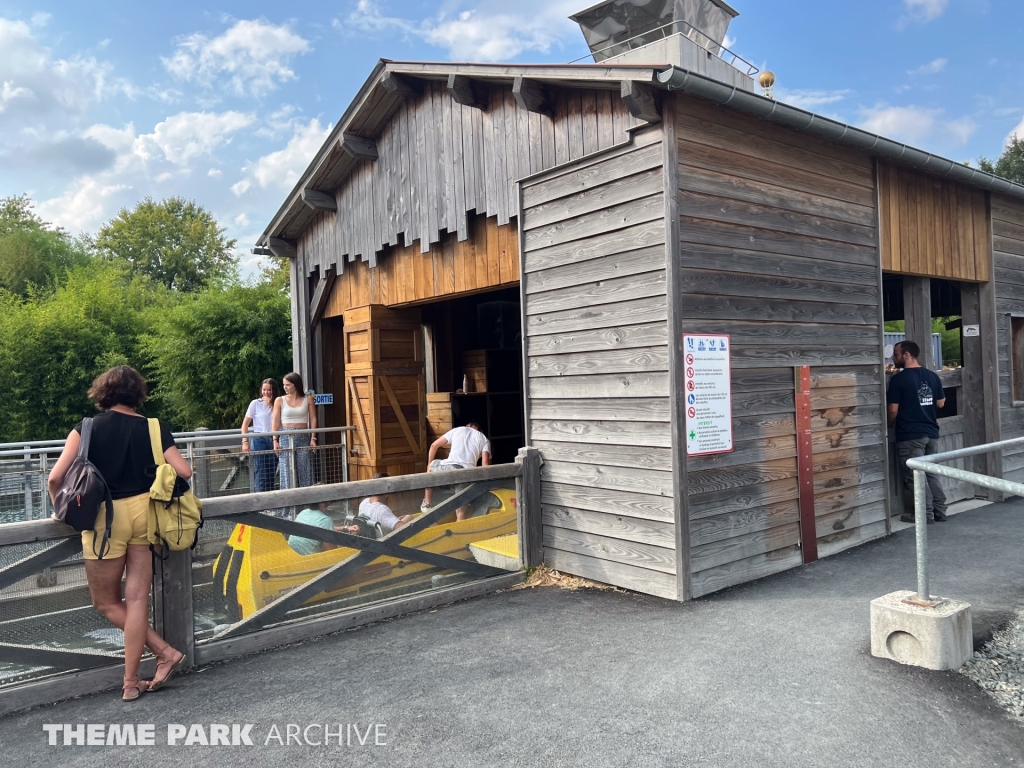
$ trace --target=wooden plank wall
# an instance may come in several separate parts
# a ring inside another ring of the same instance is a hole
[[[351,263],[335,282],[324,313],[325,317],[339,316],[348,309],[371,304],[397,306],[518,284],[519,278],[518,227],[515,219],[504,225],[499,225],[494,217],[473,216],[470,221],[468,238],[459,242],[456,233],[445,233],[441,242],[432,244],[428,253],[421,253],[417,245],[388,247],[375,268],[362,261]],[[332,214],[321,214],[312,223],[310,231],[331,227]]]
[[[524,287],[528,362],[528,444],[539,448],[544,460],[541,488],[545,563],[570,573],[672,599],[677,597],[666,302],[664,177],[660,127],[637,133],[636,143],[523,184]]]
[[[912,170],[880,162],[878,168],[878,183],[882,232],[881,248],[883,270],[890,272],[984,282],[990,279],[989,241],[985,192]]]
[[[794,366],[811,365],[815,485],[819,555],[825,555],[885,533],[883,419],[881,398],[879,265],[876,238],[876,192],[871,159],[805,135],[679,95],[673,99],[677,135],[681,263],[684,287],[679,333],[726,333],[732,338],[735,451],[725,455],[687,458],[693,596],[698,596],[801,564],[795,427]]]
[[[484,110],[455,104],[442,81],[423,81],[424,94],[404,102],[376,138],[379,159],[357,163],[335,194],[339,213],[325,216],[334,226],[309,227],[298,242],[306,275],[335,265],[339,274],[350,268],[348,262],[361,259],[375,266],[378,252],[386,246],[410,245],[418,240],[421,253],[440,241],[444,232],[455,233],[460,241],[469,237],[469,212],[496,218],[499,225],[507,224],[516,214],[515,180],[627,141],[627,130],[639,124],[626,110],[617,90],[552,90],[551,116],[520,110],[513,97],[510,85],[488,85],[477,80],[473,86],[486,104]]]
[[[992,239],[993,250],[996,322],[998,353],[1001,440],[1024,437],[1024,406],[1015,406],[1012,395],[1011,364],[1011,315],[1024,316],[1024,202],[992,194],[991,203]],[[1024,449],[1013,449],[1003,453],[1003,478],[1024,483]]]

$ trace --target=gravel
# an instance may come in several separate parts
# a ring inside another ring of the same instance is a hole
[[[959,672],[973,680],[993,698],[1012,717],[1024,724],[1024,611],[1018,611],[1012,621],[1003,629],[994,634],[992,640],[986,642],[980,651],[975,651],[973,658],[960,668]]]

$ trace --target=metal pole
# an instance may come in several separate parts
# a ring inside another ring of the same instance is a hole
[[[24,446],[24,516],[26,520],[31,520],[35,519],[33,507],[33,478],[31,452],[31,446]]]
[[[348,483],[349,479],[349,475],[347,458],[348,456],[348,446],[347,431],[343,431],[341,434],[341,444],[342,482]]]
[[[927,547],[926,486],[926,472],[915,469],[913,478],[914,488],[915,522],[918,586],[918,597],[925,602],[930,602],[928,578]]]

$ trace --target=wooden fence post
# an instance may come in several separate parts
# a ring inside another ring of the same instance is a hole
[[[522,468],[522,475],[517,478],[517,500],[520,518],[520,555],[525,568],[534,568],[543,564],[543,529],[540,496],[540,468],[543,462],[538,449],[530,447],[524,447],[519,450],[516,461]]]
[[[187,659],[186,667],[194,666],[195,655],[192,567],[192,551],[187,549],[179,552],[165,551],[166,560],[154,559],[154,578],[153,601],[154,628],[171,646],[185,654]]]

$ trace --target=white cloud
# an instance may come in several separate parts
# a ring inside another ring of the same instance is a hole
[[[930,62],[914,69],[907,71],[910,76],[920,76],[940,73],[945,71],[949,59],[941,58],[937,58]]]
[[[1021,121],[1007,136],[1005,142],[1008,145],[1015,136],[1019,141],[1024,141],[1024,117]]]
[[[952,120],[944,120],[942,109],[930,109],[913,106],[899,107],[879,106],[869,109],[862,109],[859,125],[869,132],[917,146],[928,140],[958,146],[965,144],[977,129],[977,124],[970,117],[963,117]]]
[[[851,90],[795,90],[777,89],[776,93],[779,100],[805,110],[813,111],[823,106],[841,101],[850,94]]]
[[[3,131],[8,141],[19,134],[44,132],[48,126],[67,128],[67,123],[79,119],[91,105],[116,93],[131,90],[125,80],[111,80],[112,65],[92,58],[75,57],[68,59],[58,59],[34,37],[30,26],[23,22],[0,18],[0,126],[8,126]]]
[[[253,179],[264,189],[271,187],[282,189],[290,189],[298,180],[301,174],[320,148],[331,129],[331,125],[323,127],[315,117],[306,124],[299,124],[285,148],[261,157],[248,169]],[[248,190],[248,185],[242,191]]]
[[[905,10],[905,14],[901,20],[901,24],[905,24],[911,21],[929,22],[937,18],[943,14],[948,5],[948,0],[903,0]]]
[[[231,191],[237,196],[241,196],[247,192],[251,186],[252,182],[248,179],[243,179],[230,186]]]
[[[419,38],[432,45],[445,49],[451,59],[466,61],[493,61],[510,60],[526,51],[549,52],[553,47],[579,35],[578,26],[567,17],[580,9],[579,0],[524,0],[512,6],[498,0],[484,0],[477,7],[454,14],[442,10],[438,16],[420,21],[385,15],[375,0],[359,0],[356,8],[345,21],[334,19],[332,25],[343,32],[398,32],[406,36]]]
[[[929,136],[934,129],[941,110],[912,107],[877,107],[861,111],[863,116],[860,124],[864,129],[887,138],[894,139],[913,144],[921,141]]]
[[[249,217],[243,212],[234,218],[234,224],[239,227],[248,227],[250,223]]]
[[[43,218],[71,231],[88,230],[95,229],[106,217],[106,202],[114,193],[131,187],[124,184],[105,184],[89,175],[77,180],[60,196],[40,202],[36,208]]]
[[[133,151],[144,159],[150,159],[157,149],[171,163],[182,165],[199,156],[209,154],[220,145],[229,141],[232,134],[250,125],[256,118],[251,114],[229,111],[224,113],[184,112],[168,117],[155,126],[153,133],[140,136],[135,140]]]
[[[30,17],[30,23],[33,28],[42,28],[46,26],[52,18],[52,14],[45,12],[37,12]]]
[[[178,40],[176,51],[168,58],[161,58],[165,69],[177,79],[210,87],[224,80],[236,95],[260,96],[277,88],[279,84],[297,78],[290,66],[291,58],[310,50],[309,43],[287,25],[274,25],[258,19],[238,21],[222,35],[211,39],[200,33],[194,33]]]
[[[976,122],[969,117],[964,117],[951,121],[945,125],[945,130],[960,144],[966,144],[977,130],[978,126]]]
[[[210,178],[218,179],[222,177],[223,173],[220,169],[214,168],[210,168],[207,173],[207,176]]]

